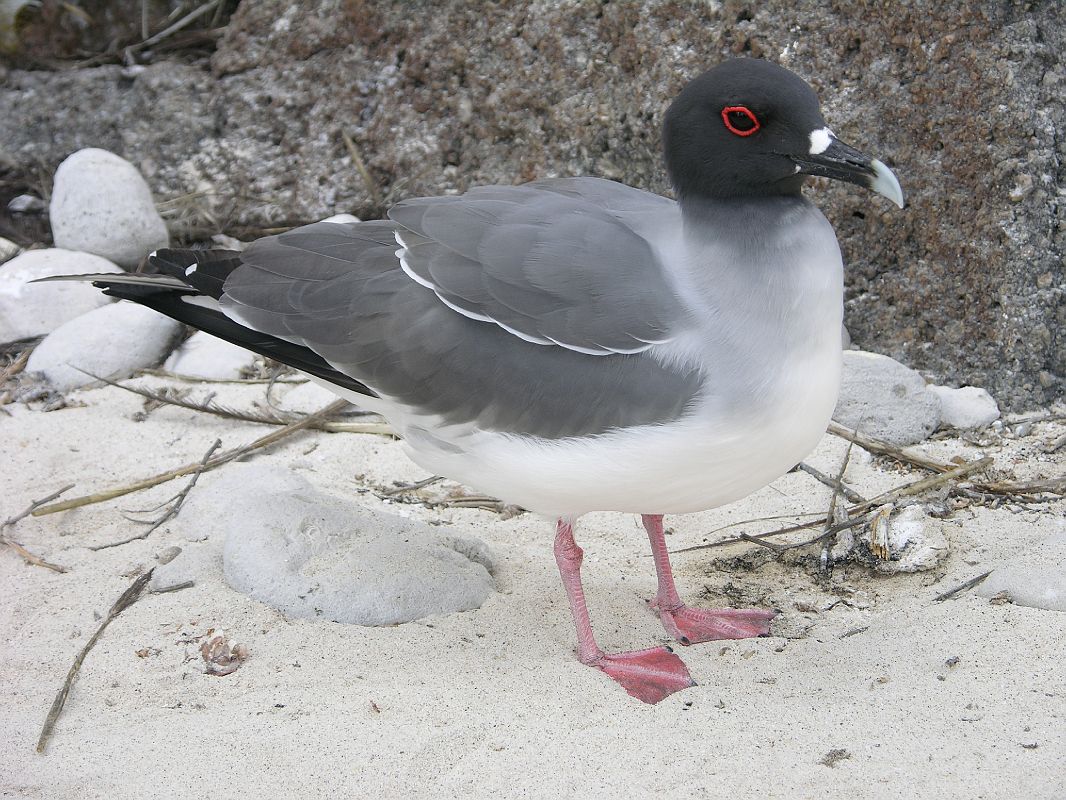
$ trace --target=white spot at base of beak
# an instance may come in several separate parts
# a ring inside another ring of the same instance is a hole
[[[810,155],[818,155],[824,152],[830,145],[835,136],[831,130],[827,127],[812,131],[809,136],[811,146],[809,152]]]

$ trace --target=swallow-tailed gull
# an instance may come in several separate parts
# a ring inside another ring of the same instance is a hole
[[[410,199],[393,206],[384,221],[312,224],[257,241],[243,252],[161,249],[150,258],[159,275],[96,276],[107,294],[134,301],[302,370],[340,395],[385,416],[420,466],[556,520],[555,555],[577,628],[578,660],[609,675],[634,696],[651,704],[693,683],[685,664],[667,647],[607,654],[595,642],[580,579],[582,552],[572,536],[576,519],[588,511],[641,513],[659,578],[653,607],[670,635],[684,643],[767,635],[774,612],[756,609],[703,610],[686,606],[676,591],[663,534],[662,515],[701,511],[735,501],[773,481],[805,457],[823,435],[836,401],[841,364],[842,262],[833,228],[801,191],[807,176],[823,176],[868,188],[903,207],[900,185],[888,167],[840,141],[827,126],[814,91],[794,73],[761,59],[737,59],[720,64],[688,83],[666,111],[663,133],[664,161],[678,200],[589,176],[474,188],[461,195]]]

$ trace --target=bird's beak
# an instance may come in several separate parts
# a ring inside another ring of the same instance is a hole
[[[798,168],[799,173],[849,182],[869,189],[887,198],[900,208],[904,208],[904,197],[898,180],[892,171],[879,160],[873,159],[836,138],[828,129],[823,128],[811,134],[811,148],[808,154],[790,156]]]

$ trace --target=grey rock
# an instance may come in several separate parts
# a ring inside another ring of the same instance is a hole
[[[60,247],[93,253],[109,259],[122,266],[135,268],[149,252],[168,246],[169,238],[166,226],[156,208],[148,185],[134,166],[124,159],[110,152],[97,148],[86,148],[76,152],[63,161],[56,170],[50,207],[50,220],[55,244]]]
[[[195,194],[187,230],[204,232],[214,218],[259,227],[319,219],[340,210],[376,217],[384,204],[410,196],[458,191],[478,183],[514,182],[557,175],[595,174],[666,192],[658,149],[662,110],[685,80],[729,54],[772,58],[799,72],[818,88],[834,131],[897,169],[910,205],[902,213],[852,187],[820,184],[810,190],[839,231],[847,267],[847,326],[856,343],[906,362],[944,382],[985,386],[1009,409],[1050,403],[1066,389],[1065,226],[1060,224],[1063,151],[1066,24],[1057,3],[945,3],[903,6],[883,0],[856,5],[795,2],[677,4],[674,0],[600,4],[395,4],[380,0],[240,3],[207,69],[187,64],[151,64],[135,74],[116,66],[54,72],[12,69],[0,93],[0,162],[54,165],[79,146],[107,147],[139,165],[160,199]],[[340,131],[351,136],[371,179],[359,174]]]
[[[844,352],[844,363],[840,394],[833,418],[839,423],[899,446],[914,444],[927,438],[940,424],[940,403],[936,395],[929,391],[922,376],[915,371],[886,356],[863,351],[852,350]]]
[[[478,608],[494,590],[492,558],[485,543],[470,537],[446,535],[416,520],[378,512],[317,491],[302,478],[283,469],[258,465],[232,465],[212,480],[206,480],[190,495],[176,523],[181,530],[211,537],[206,544],[186,546],[161,577],[168,584],[200,579],[217,567],[219,547],[226,581],[236,589],[293,617],[371,625],[391,624]]]
[[[87,373],[114,380],[127,377],[139,369],[156,366],[171,349],[182,328],[178,323],[154,311],[132,303],[115,303],[98,308],[69,321],[48,335],[33,351],[26,365],[27,372],[40,372],[57,391],[67,391],[96,383]]]
[[[94,255],[59,249],[29,250],[0,265],[0,343],[47,334],[64,323],[94,309],[113,303],[91,284],[71,282],[29,283],[34,280],[55,275],[89,273],[115,273],[123,271],[110,261]]]
[[[46,206],[45,202],[40,198],[33,195],[25,194],[14,197],[9,201],[7,206],[9,211],[16,213],[37,213],[44,210]]]
[[[218,380],[228,380],[240,378],[243,369],[251,365],[256,356],[249,351],[199,330],[185,341],[168,357],[163,366],[165,370],[187,376]]]
[[[959,429],[973,429],[985,427],[1000,417],[1000,413],[997,403],[985,389],[969,386],[957,388],[935,385],[931,385],[927,388],[939,398],[941,406],[941,423]]]
[[[1066,531],[1054,535],[1039,546],[996,569],[978,586],[977,593],[980,597],[991,598],[1005,591],[1015,604],[1056,611],[1066,611]]]

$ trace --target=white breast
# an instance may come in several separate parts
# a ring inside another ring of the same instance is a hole
[[[641,513],[685,513],[715,507],[746,496],[786,472],[811,451],[825,430],[837,398],[841,361],[842,270],[834,233],[820,213],[808,205],[792,227],[784,226],[769,240],[768,251],[748,264],[744,273],[729,272],[737,257],[728,243],[705,244],[684,254],[672,253],[679,293],[691,305],[693,324],[668,343],[651,348],[647,354],[666,363],[693,365],[705,371],[705,390],[700,403],[681,419],[668,424],[634,427],[579,439],[550,440],[469,429],[437,428],[432,421],[393,413],[393,423],[406,434],[410,457],[429,471],[448,476],[511,503],[549,515],[578,514],[596,510]]]

